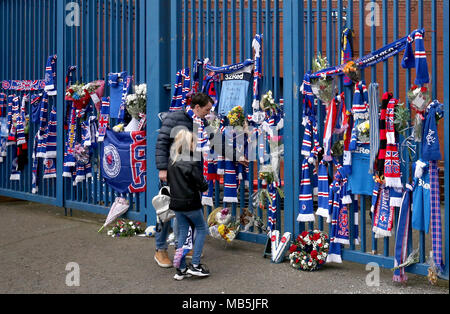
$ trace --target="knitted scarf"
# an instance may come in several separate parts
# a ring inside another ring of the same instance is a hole
[[[297,222],[306,222],[315,220],[313,204],[313,193],[311,185],[310,173],[309,164],[307,160],[308,159],[304,159],[302,166],[302,175],[300,184],[299,205],[299,213],[297,217]]]
[[[3,114],[3,110],[6,106],[6,99],[7,97],[5,93],[0,93],[0,118]]]
[[[176,75],[176,81],[174,86],[175,88],[174,93],[169,111],[175,111],[182,110],[186,103],[186,96],[190,89],[190,78],[189,73],[190,69],[186,68],[178,71]]]
[[[395,118],[395,107],[399,100],[392,98],[389,102],[386,112],[386,141],[387,143],[386,148],[384,170],[385,181],[387,187],[392,187],[401,189],[403,186],[401,180],[401,173],[399,155],[396,140],[394,124]]]
[[[367,120],[369,117],[369,113],[368,111],[369,107],[369,103],[368,105],[369,100],[368,93],[365,81],[363,80],[359,82],[359,83],[355,85],[355,89],[353,99],[352,113],[355,120]]]
[[[237,194],[238,184],[237,179],[236,166],[235,162],[227,160],[225,161],[224,182],[224,195],[223,202],[226,203],[238,203]]]
[[[386,113],[387,107],[389,102],[393,96],[391,92],[385,92],[382,97],[382,102],[380,110],[379,126],[380,134],[380,141],[378,153],[377,162],[376,168],[379,176],[384,175],[384,170],[386,151],[387,142],[386,135]]]
[[[389,193],[390,189],[385,186],[382,186],[375,206],[374,213],[374,222],[372,231],[375,233],[375,238],[390,237],[393,225],[395,208],[392,206],[390,206],[390,198]]]
[[[56,82],[57,84],[56,75],[56,63],[57,57],[56,55],[52,55],[48,57],[48,58],[45,70],[45,86],[44,91],[50,96],[55,96],[57,95],[57,91]]]
[[[108,76],[108,83],[110,87],[110,99],[111,109],[110,113],[112,118],[118,118],[119,123],[123,121],[125,113],[126,96],[128,95],[130,89],[132,77],[127,75],[129,74],[125,71],[120,73],[110,73]]]
[[[269,194],[270,199],[269,201],[268,222],[268,231],[271,232],[275,231],[277,220],[277,201],[276,196],[277,192],[275,183],[271,183],[267,185],[267,187]]]
[[[436,160],[441,160],[442,158],[439,139],[437,126],[436,119],[436,115],[442,116],[443,110],[443,105],[436,100],[427,107],[427,112],[423,129],[422,152],[422,159],[427,161]]]
[[[427,60],[423,38],[425,31],[423,30],[415,31],[411,34],[407,36],[407,42],[405,51],[402,63],[402,68],[416,68],[416,72],[415,85],[422,85],[430,82],[428,70]],[[412,42],[415,42],[415,54],[413,54],[412,47]]]
[[[196,151],[199,152],[209,152],[210,148],[209,137],[209,135],[205,129],[203,119],[202,119],[196,115],[191,107],[192,106],[187,106],[186,109],[188,116],[192,118],[194,123],[197,128],[197,140]],[[195,131],[195,126],[194,129]]]
[[[53,106],[52,110],[50,114],[50,118],[48,123],[48,127],[46,147],[46,158],[56,158],[57,154],[57,117],[56,106]]]
[[[110,98],[108,97],[103,97],[102,100],[102,105],[99,117],[100,117],[98,122],[97,141],[99,142],[103,142],[106,135],[106,131],[108,127],[109,123],[110,115]]]
[[[401,207],[398,216],[398,220],[396,234],[395,238],[394,259],[394,267],[401,265],[406,262],[408,250],[409,230],[411,219],[411,202],[412,186],[406,183],[406,188],[403,194]],[[408,278],[405,272],[404,266],[394,271],[393,280],[395,282],[406,282]]]
[[[442,245],[442,238],[441,215],[440,201],[439,178],[439,170],[437,166],[437,160],[429,161],[430,167],[430,187],[431,209],[431,229],[432,243],[433,259],[439,273],[443,270]]]
[[[329,185],[328,170],[328,164],[322,160],[319,165],[318,174],[318,210],[316,211],[316,215],[329,219],[328,206],[329,208],[329,189],[330,183]]]
[[[379,105],[378,100],[379,98],[378,83],[370,83],[368,92],[369,100],[369,112],[370,134],[370,152],[369,173],[372,174],[374,173],[374,165],[376,158],[380,145],[379,115]]]

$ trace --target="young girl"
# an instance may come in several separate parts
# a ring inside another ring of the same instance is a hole
[[[175,212],[179,230],[177,251],[174,258],[174,265],[177,269],[174,279],[181,280],[192,275],[202,277],[209,276],[209,271],[205,266],[200,263],[200,260],[205,239],[207,232],[207,225],[204,218],[201,200],[201,193],[208,189],[208,185],[204,178],[200,161],[195,161],[193,154],[194,144],[194,138],[192,133],[185,129],[181,129],[177,134],[171,148],[170,159],[167,171],[167,177],[170,188],[171,194],[170,208]],[[183,249],[183,245],[187,238],[190,226],[192,226],[196,233],[193,248],[192,264],[186,265]]]

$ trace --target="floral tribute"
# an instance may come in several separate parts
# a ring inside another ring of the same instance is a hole
[[[240,126],[243,127],[245,123],[245,117],[243,108],[240,106],[236,106],[228,113],[227,117],[229,121],[229,124],[234,127]]]
[[[213,238],[226,240],[228,243],[233,241],[237,235],[239,231],[240,227],[240,221],[234,219],[231,214],[231,210],[228,208],[222,208],[220,207],[212,211],[207,220],[209,228],[209,233]]]
[[[123,220],[118,220],[114,226],[107,232],[107,235],[113,237],[113,238],[118,237],[132,237],[138,234],[144,233],[145,231],[142,226],[140,222],[135,222],[131,221],[127,222]]]
[[[290,265],[295,268],[306,271],[316,271],[325,263],[328,255],[329,247],[329,243],[328,236],[324,233],[318,230],[312,231],[304,231],[294,240],[289,250]]]
[[[71,85],[67,88],[65,96],[65,100],[72,101],[74,104],[77,110],[84,109],[89,103],[91,98],[91,94],[95,93],[102,85],[97,82],[93,82],[86,84],[78,83]]]

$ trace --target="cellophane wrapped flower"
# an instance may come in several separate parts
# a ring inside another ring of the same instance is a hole
[[[231,218],[231,213],[229,209],[228,208],[224,208],[216,214],[216,218],[215,218],[217,223],[222,224],[227,224],[230,222]]]
[[[264,111],[266,111],[267,115],[270,116],[274,115],[279,109],[279,104],[276,103],[273,97],[273,95],[272,91],[269,90],[267,93],[262,96],[260,103],[260,108]]]
[[[319,269],[326,261],[328,255],[329,247],[328,236],[324,233],[318,230],[312,231],[304,231],[295,239],[289,249],[289,257],[291,266],[297,269],[308,271],[314,271]]]
[[[127,110],[132,117],[138,120],[140,119],[140,114],[145,114],[146,112],[146,102],[147,88],[146,84],[140,84],[142,85],[137,85],[135,88],[135,94],[131,94],[127,96],[126,100],[127,106]]]
[[[244,112],[242,107],[240,106],[236,106],[228,113],[227,117],[229,121],[229,124],[234,127],[240,126],[244,126],[245,120]]]
[[[78,143],[76,143],[74,147],[74,156],[77,161],[78,162],[85,165],[86,164],[88,164],[90,159],[90,151],[89,147],[85,147],[82,145]]]
[[[336,93],[336,84],[334,78],[324,75],[319,78],[311,80],[311,88],[314,95],[320,100],[326,104],[329,104],[332,100]],[[322,57],[321,54],[318,54],[312,63],[312,69],[313,73],[318,72],[329,67],[328,61],[326,57]]]
[[[417,112],[422,113],[426,110],[426,108],[431,101],[431,96],[430,92],[427,87],[423,86],[421,86],[413,85],[407,94],[408,99],[411,104],[411,105]]]
[[[358,131],[358,138],[359,142],[364,143],[369,143],[370,141],[370,124],[369,120],[366,120],[358,125],[357,127]]]
[[[107,235],[113,237],[130,237],[134,236],[138,234],[144,233],[144,229],[141,224],[140,222],[136,222],[130,221],[127,222],[123,220],[118,220],[114,226],[107,232]]]

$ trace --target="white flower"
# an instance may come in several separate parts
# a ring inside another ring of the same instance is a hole
[[[133,222],[130,221],[129,224],[131,227],[133,224]]]
[[[134,226],[132,226],[133,231],[135,229],[137,228]]]
[[[113,234],[113,232],[114,231],[110,230],[107,232],[107,236],[108,234],[109,236]]]
[[[318,244],[322,243],[321,239],[319,239],[316,241],[317,243]]]
[[[123,232],[125,230],[122,228],[121,227],[120,232]]]

